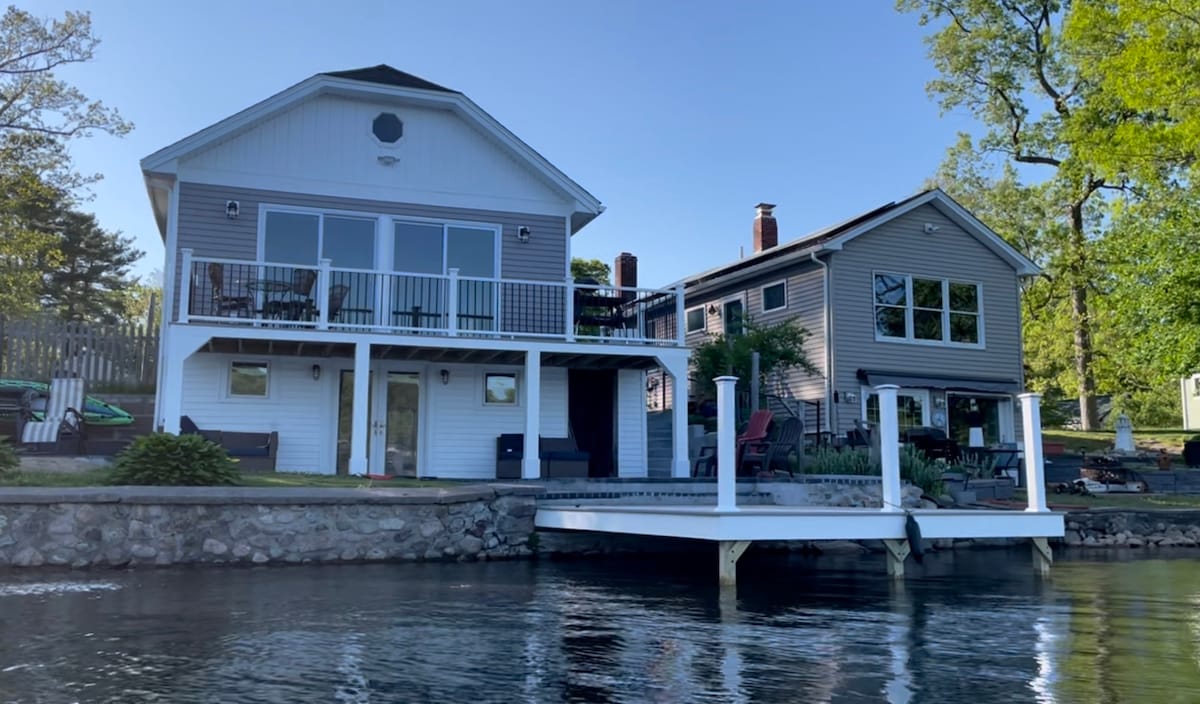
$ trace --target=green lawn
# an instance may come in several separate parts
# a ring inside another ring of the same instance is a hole
[[[379,481],[356,477],[345,477],[328,475],[294,473],[244,474],[240,486],[256,487],[307,488],[438,488],[460,485],[455,482],[444,480],[396,479]],[[0,475],[0,486],[35,487],[74,487],[103,486],[109,484],[110,469],[94,469],[81,472],[60,472],[26,471]]]
[[[1056,494],[1051,491],[1047,496],[1047,502],[1051,507],[1092,508],[1166,509],[1183,508],[1200,508],[1200,495],[1125,494],[1114,494],[1085,496],[1074,494]],[[1024,492],[1018,492],[1019,496],[1013,500],[1024,501]]]
[[[1044,429],[1042,439],[1046,442],[1057,442],[1065,444],[1067,453],[1075,454],[1084,451],[1091,453],[1100,452],[1111,449],[1115,440],[1115,433],[1111,431],[1081,431],[1050,429]],[[1138,449],[1156,453],[1161,448],[1166,448],[1170,454],[1179,455],[1182,451],[1184,441],[1197,435],[1196,431],[1185,431],[1177,429],[1140,429],[1134,428],[1134,439]]]

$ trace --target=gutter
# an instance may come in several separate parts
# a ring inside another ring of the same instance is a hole
[[[825,361],[825,410],[827,431],[833,434],[833,407],[832,403],[833,351],[832,318],[830,290],[830,270],[828,264],[817,257],[816,252],[814,251],[809,253],[810,260],[822,268],[823,325]]]

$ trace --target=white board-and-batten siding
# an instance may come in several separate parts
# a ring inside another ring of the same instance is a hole
[[[496,438],[503,433],[525,433],[523,400],[524,378],[523,366],[442,365],[437,368],[450,371],[448,384],[443,385],[439,379],[429,396],[427,465],[430,474],[445,478],[495,478]],[[547,437],[565,437],[567,433],[567,369],[543,367],[541,378],[540,434]],[[483,404],[484,375],[489,372],[516,374],[518,379],[518,404],[509,406],[491,406]]]
[[[184,363],[182,412],[204,429],[246,432],[279,432],[276,467],[280,471],[334,474],[337,400],[339,371],[353,368],[349,360],[299,357],[269,357],[196,353]],[[484,376],[488,372],[517,374],[519,389],[523,388],[523,366],[434,364],[389,366],[385,368],[420,373],[423,398],[418,444],[422,476],[485,480],[495,476],[496,437],[504,433],[524,433],[524,403],[508,406],[485,405],[483,398]],[[622,476],[645,476],[645,425],[642,372],[625,370],[619,374],[618,419],[619,466]],[[540,433],[547,438],[568,436],[568,409],[567,368],[543,366],[541,380]],[[266,361],[270,364],[267,398],[229,397],[228,372],[232,361]],[[319,381],[312,378],[312,365],[320,364],[324,370]],[[449,373],[446,385],[440,380],[443,368]]]
[[[619,370],[617,376],[617,426],[615,435],[617,440],[616,457],[618,475],[622,477],[646,477],[648,472],[648,450],[645,403],[646,373],[641,370]]]
[[[565,215],[573,200],[479,129],[448,109],[326,95],[321,95],[301,102],[243,131],[180,160],[177,167],[179,181],[290,192],[319,193],[337,197],[423,203],[450,208],[472,208]],[[372,121],[382,113],[394,113],[403,124],[403,136],[394,144],[380,143],[372,133]]]

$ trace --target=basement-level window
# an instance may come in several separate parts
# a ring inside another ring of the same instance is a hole
[[[269,366],[267,362],[253,362],[235,361],[231,363],[229,377],[229,395],[240,397],[255,397],[264,398],[268,396]]]

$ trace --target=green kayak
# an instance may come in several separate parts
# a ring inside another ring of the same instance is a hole
[[[86,424],[93,425],[116,426],[133,424],[134,420],[133,416],[123,409],[92,396],[86,396],[85,401],[84,416]],[[32,413],[36,419],[41,420],[48,394],[48,385],[44,383],[22,380],[0,379],[0,387],[29,389],[34,392],[35,396],[32,406]]]

